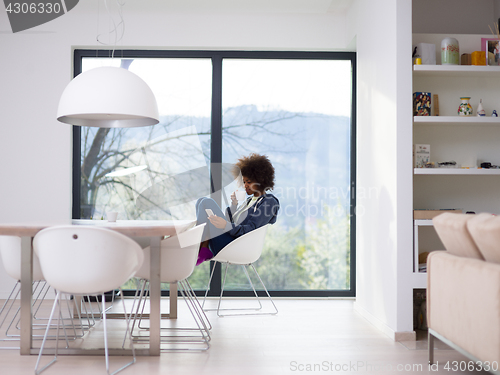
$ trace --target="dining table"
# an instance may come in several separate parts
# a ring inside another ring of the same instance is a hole
[[[172,236],[187,230],[196,224],[196,220],[119,220],[115,222],[110,222],[106,220],[87,220],[76,219],[60,222],[0,224],[0,235],[21,236],[21,261],[20,332],[20,355],[38,354],[39,349],[33,348],[32,280],[33,258],[33,239],[38,232],[46,228],[58,225],[92,226],[109,229],[131,237],[144,237],[149,239],[150,253],[150,268],[151,272],[150,285],[150,333],[149,348],[135,350],[137,355],[160,356],[161,320],[162,316],[160,308],[161,296],[160,266],[161,262],[161,241],[166,237]],[[104,353],[104,349],[59,348],[57,354],[82,355],[98,355]],[[173,319],[177,318],[177,283],[170,283],[169,299],[170,303],[168,318]],[[131,354],[131,349],[110,349],[109,355],[126,355]],[[51,350],[44,350],[48,355]]]

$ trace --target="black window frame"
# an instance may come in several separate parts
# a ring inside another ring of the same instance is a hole
[[[350,179],[351,183],[350,210],[350,290],[303,290],[269,291],[273,297],[356,297],[356,291],[356,148],[356,52],[317,52],[295,51],[260,51],[170,50],[139,50],[127,49],[114,51],[114,57],[118,59],[125,58],[210,58],[212,62],[212,97],[211,120],[211,163],[222,163],[222,62],[224,58],[237,59],[282,59],[305,60],[349,60],[351,64],[351,115],[350,138]],[[81,127],[73,125],[73,138],[72,215],[73,219],[80,219],[81,139]],[[95,49],[74,49],[74,65],[73,76],[75,77],[82,72],[82,59],[86,57],[109,58],[113,55],[111,50]],[[209,296],[219,296],[221,288],[221,267],[218,263],[216,269],[209,292]],[[229,296],[244,297],[253,295],[253,291],[225,291],[224,295]],[[221,177],[214,174],[212,176],[215,185],[221,184]],[[221,196],[212,197],[220,204]],[[214,186],[216,192],[222,186]],[[168,295],[168,291],[162,291],[162,295]],[[258,291],[259,295],[265,296],[264,292]],[[205,291],[196,291],[200,296]],[[215,265],[212,261],[210,269]]]

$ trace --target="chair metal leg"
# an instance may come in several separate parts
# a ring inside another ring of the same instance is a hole
[[[0,310],[0,317],[4,311],[7,305],[11,299],[12,296],[16,290],[19,285],[20,287],[20,283],[18,282],[15,283],[13,290],[12,288],[11,292],[8,297],[5,301],[1,309]],[[15,297],[12,300],[11,306],[7,311],[4,316],[1,322],[0,323],[0,327],[2,326],[13,304],[15,299],[16,299],[20,292],[20,290],[18,290]]]
[[[129,315],[127,316],[124,299],[123,296],[123,292],[120,287],[120,289],[122,304],[126,321],[126,331],[125,335],[126,337],[128,333],[133,357],[133,360],[118,370],[114,372],[114,374],[135,363],[136,362],[136,358],[135,349],[133,341],[132,333],[130,325],[130,321],[132,314],[132,309]]]
[[[140,299],[141,302],[142,300],[142,307],[138,323],[138,328],[140,329],[144,329],[149,330],[149,327],[145,327],[141,326],[142,319],[144,314],[144,312],[146,305],[146,301],[149,294],[149,281],[144,279],[144,283],[142,293]],[[139,304],[138,307],[139,309]]]
[[[37,361],[35,367],[35,374],[38,375],[51,365],[56,362],[57,358],[58,335],[59,331],[59,323],[57,326],[57,330],[56,347],[55,356],[52,361],[39,370],[38,369],[39,364],[43,353],[43,351],[51,324],[56,306],[60,306],[59,305],[60,292],[57,292],[51,312],[49,319],[44,337],[42,343]]]
[[[50,288],[45,282],[37,282],[33,284],[34,288],[33,293],[34,299],[31,306],[35,309],[33,317],[35,321],[35,315],[40,308]],[[4,339],[0,339],[0,341],[19,341],[20,335],[9,333],[12,328],[19,330],[20,319],[18,317],[21,308],[18,308],[6,329],[5,333],[8,338]],[[2,326],[11,310],[16,299],[19,293],[19,289],[13,299],[11,298],[15,291],[17,283],[0,311],[2,314],[8,302],[10,305],[0,324],[0,328]],[[82,334],[77,334],[74,321],[70,317],[70,323],[73,329],[74,335],[70,337],[73,340],[83,337],[84,333],[83,328],[83,324],[80,317],[79,320]],[[57,336],[41,334],[43,335],[33,335],[33,339],[57,339]],[[33,324],[33,329],[42,329],[46,331],[48,326],[50,330],[52,327],[45,324],[37,323],[39,324]],[[62,317],[61,312],[59,318],[63,323],[63,328],[65,331],[65,339],[68,348],[69,345],[69,338],[65,329],[64,322],[66,319]],[[1,347],[0,349],[19,349],[19,346],[15,347]],[[36,320],[41,321],[46,321],[49,319],[37,317]],[[59,319],[57,324],[59,325]]]
[[[184,281],[187,285],[189,292],[193,298],[197,305],[197,309],[198,309],[200,315],[201,315],[205,322],[205,324],[208,328],[208,330],[212,330],[212,326],[202,307],[202,306],[197,298],[195,293],[193,289],[188,280],[189,279],[185,279]]]
[[[253,264],[249,265],[251,266],[259,280],[267,295],[269,299],[273,305],[275,311],[274,313],[270,313],[268,314],[274,315],[278,313],[278,310],[275,304],[263,282],[260,276],[255,268]]]
[[[9,337],[18,337],[21,335],[17,334],[9,334],[9,330],[13,327],[19,331],[20,329],[20,318],[16,320],[16,319],[20,313],[21,309],[19,306],[11,321],[6,330],[6,336]],[[42,290],[36,295],[38,288],[39,287],[41,282],[33,282],[32,285],[32,308],[34,308],[38,301],[38,299],[40,295],[43,290],[43,286],[42,285]],[[16,324],[13,323],[16,322]],[[17,294],[16,297],[17,299]]]
[[[201,341],[197,341],[196,338],[192,341],[188,341],[193,343],[197,342],[206,344],[204,348],[196,349],[194,350],[208,350],[210,347],[209,341],[211,340],[210,334],[208,328],[205,324],[203,319],[196,310],[197,308],[195,303],[190,297],[185,286],[182,282],[178,282],[182,287],[180,288],[181,294],[187,305],[198,327],[198,329],[201,335]],[[187,330],[193,330],[188,328]]]
[[[227,271],[229,263],[226,263],[226,267],[225,268],[223,282],[221,287],[221,291],[218,303],[217,311],[217,315],[220,316],[220,307],[222,300],[222,298],[224,290],[227,274]]]
[[[74,322],[74,320],[72,317],[72,313],[70,305],[68,299],[67,295],[66,298],[66,307],[67,307],[70,318],[71,326],[72,327],[74,336],[73,337],[83,337],[84,333],[82,328],[82,334],[78,336],[77,336],[76,329]],[[63,323],[63,327],[65,334],[66,339],[67,347],[69,347],[68,335],[67,335],[63,317],[61,314],[61,319]],[[81,319],[80,322],[81,324]]]
[[[60,297],[61,292],[57,292],[56,296],[49,319],[36,364],[35,369],[35,374],[38,375],[50,366],[57,361],[59,334],[59,330],[61,323],[63,320],[61,312]],[[114,375],[136,362],[135,348],[132,339],[130,328],[130,316],[126,313],[124,300],[122,299],[123,306],[126,323],[126,335],[128,335],[131,342],[131,348],[133,356],[133,360],[112,373],[109,372],[109,354],[107,334],[107,328],[106,311],[104,295],[102,295],[103,300],[102,309],[104,336],[106,370],[108,375]],[[50,328],[51,330],[51,326],[56,306],[56,304],[59,308],[59,312],[56,337],[55,355],[52,361],[39,370],[38,369]],[[66,341],[68,346],[68,341],[64,321],[62,325],[65,333]]]
[[[102,319],[104,332],[104,336],[105,356],[106,370],[108,375],[109,375],[109,355],[108,350],[107,329],[107,323],[106,314],[105,299],[104,292],[102,295]]]
[[[167,331],[171,333],[161,335],[160,339],[162,343],[172,345],[167,348],[163,347],[161,351],[206,351],[210,346],[209,342],[211,339],[209,331],[212,328],[207,318],[202,311],[201,306],[194,295],[194,291],[191,295],[189,283],[185,280],[178,282],[180,292],[196,324],[196,328],[192,327],[182,328],[175,327],[161,328],[163,332]],[[144,331],[149,331],[149,327],[142,327],[140,323],[142,319],[146,302],[146,298],[149,292],[147,286],[149,282],[145,279],[138,297],[143,300],[141,309],[141,302],[139,302],[135,308],[135,315],[134,320],[139,320],[138,328]],[[149,341],[149,335],[133,335],[134,341],[139,342]],[[189,344],[185,347],[179,347],[178,344]],[[200,343],[205,345],[199,348]]]
[[[20,293],[20,288],[17,288],[20,284],[21,283],[17,282],[11,292],[1,309],[0,314],[1,314],[5,311],[4,317],[0,323],[1,328],[11,310],[15,301],[19,295]],[[12,323],[11,323],[7,329],[6,330],[6,334],[8,337],[8,331]],[[5,310],[5,309],[10,300],[10,305],[6,311]],[[13,298],[12,297],[12,296],[16,290],[17,289],[17,292]],[[15,315],[14,318],[12,319],[15,319]]]
[[[107,325],[106,312],[107,312],[105,300],[105,296],[106,295],[102,294],[102,317],[104,333],[105,357],[106,366],[106,370],[108,375],[114,375],[133,364],[136,362],[135,350],[131,335],[130,334],[129,318],[126,313],[125,306],[123,298],[122,299],[123,306],[126,323],[126,335],[129,334],[131,342],[131,347],[133,355],[133,360],[120,368],[111,373],[109,371],[109,353],[107,335]]]
[[[35,287],[35,291],[32,293],[34,294],[39,285],[42,284],[40,291],[37,296],[36,295],[35,301],[39,301],[38,303],[38,307],[35,308],[35,302],[33,305],[34,310],[33,313],[33,318],[34,320],[38,320],[37,314],[47,294],[50,289],[50,287],[44,282],[37,282],[37,286]],[[45,291],[45,292],[41,298],[40,297],[43,291]]]
[[[147,280],[142,280],[142,284],[141,288],[136,290],[136,292],[133,303],[132,310],[133,311],[135,305],[136,299],[136,297],[138,297],[137,306],[135,309],[134,319],[133,319],[131,331],[132,335],[132,337],[141,337],[139,336],[134,336],[133,333],[135,326],[137,320],[139,319],[138,326],[139,329],[141,329],[140,324],[142,317],[145,304],[145,300],[144,300],[142,309],[139,318],[139,312],[143,298],[145,299],[145,291]]]
[[[258,293],[257,293],[252,281],[245,266],[243,264],[242,267],[247,278],[250,284],[256,298],[259,304],[259,308],[254,309],[256,310],[260,310],[262,309],[262,305],[259,298]]]
[[[217,309],[202,309],[205,311],[217,311],[217,315],[220,317],[228,316],[249,315],[274,315],[278,313],[278,310],[275,304],[263,282],[260,276],[255,268],[253,264],[250,264],[253,270],[262,286],[274,309],[274,312],[266,312],[246,313],[226,314],[222,314],[221,311],[250,310],[262,310],[262,305],[260,299],[251,279],[245,266],[243,266],[244,271],[250,284],[259,305],[259,308],[221,308],[224,290],[229,263],[226,263],[226,265],[220,294]],[[208,291],[208,288],[205,297]]]
[[[21,284],[17,282],[0,310],[0,318],[4,314],[2,319],[0,322],[0,328],[1,328],[6,319],[10,312],[16,299],[20,292],[20,288],[17,287]],[[15,338],[8,338],[0,339],[1,342],[12,341],[19,341],[19,335]],[[15,346],[13,347],[0,347],[0,350],[19,350],[20,346]],[[8,330],[7,328],[6,335],[7,335]],[[15,292],[17,288],[17,294]],[[15,296],[13,297],[14,292]]]
[[[180,289],[184,299],[188,305],[188,309],[189,308],[198,326],[198,329],[202,335],[206,337],[209,342],[211,339],[210,331],[212,327],[206,315],[201,308],[201,306],[198,301],[195,294],[187,280],[182,280],[184,281],[179,281]],[[196,330],[196,328],[188,328],[185,330]]]
[[[205,303],[208,293],[213,276],[216,266],[216,264],[214,264],[211,272],[207,287],[204,298],[202,305],[202,309],[204,309],[206,311],[211,311],[204,308]]]
[[[32,307],[34,309],[36,308],[33,318],[35,321],[35,314],[39,309],[50,287],[44,282],[34,282]],[[18,334],[9,333],[10,329],[15,329],[20,330],[20,318],[18,318],[20,311],[20,307],[18,307],[7,328],[5,334],[9,338],[13,337],[16,339],[7,339],[8,341],[12,341],[19,340],[20,335]],[[33,329],[41,329],[45,330],[47,324],[33,323]],[[7,315],[10,311],[13,305],[15,299],[19,293],[19,290],[15,297],[12,301],[11,305],[0,325],[2,325]],[[33,335],[33,339],[43,338],[43,335]],[[48,320],[45,318],[36,318],[37,321]],[[44,290],[45,290],[43,297],[40,297]],[[74,337],[82,337],[76,335]],[[38,309],[36,307],[38,303]],[[53,338],[55,336],[50,336]],[[39,290],[40,285],[41,289]]]
[[[1,328],[10,312],[16,300],[20,293],[20,284],[18,280],[14,286],[4,304],[0,310],[0,316],[4,314],[2,319],[0,322],[0,328]],[[19,341],[19,335],[17,335],[16,338],[10,338],[0,339],[1,342],[10,341]],[[10,350],[15,349],[19,350],[20,346],[15,346],[13,347],[0,347],[0,350]],[[6,330],[6,336],[9,337],[8,332],[9,329],[12,324],[12,320],[8,327]]]
[[[41,284],[41,288],[38,294],[34,299],[33,306],[34,311],[33,314],[33,319],[40,321],[46,321],[48,318],[42,318],[36,316],[51,287],[45,282],[37,282],[33,295]],[[66,296],[66,302],[71,324],[73,329],[74,334],[73,339],[83,337],[84,333],[84,326],[79,309],[75,309],[77,313],[77,316],[73,318],[78,318],[79,324],[79,328],[77,328],[83,332],[81,334],[77,334],[76,331],[77,325],[76,327],[72,318],[71,318],[74,314],[72,313],[68,298]],[[45,331],[46,324],[34,324],[34,326],[42,326]],[[17,329],[19,325],[19,320],[16,327]],[[89,322],[88,328],[90,328],[90,320]],[[38,305],[36,308],[36,303]]]
[[[131,332],[133,333],[138,312],[142,296],[142,293],[144,289],[145,285],[145,281],[143,280],[136,279],[136,291],[134,295],[134,298],[133,303],[131,309],[131,315],[134,311],[136,302],[138,303],[138,306],[134,315],[134,318],[132,324]]]
[[[96,301],[99,313],[100,313],[102,320],[102,314],[103,308],[102,306],[106,304],[99,303],[97,296],[96,297]],[[114,290],[113,292],[111,304],[108,308],[107,306],[107,311],[109,311],[111,309],[114,302]],[[90,303],[90,299],[89,297],[89,301]],[[102,295],[101,298],[103,298]]]
[[[75,309],[77,312],[78,318],[80,322],[83,333],[84,327],[84,325],[82,319],[82,310],[81,312],[82,305],[85,311],[85,315],[87,322],[86,329],[88,330],[95,325],[95,319],[91,305],[89,310],[87,309],[87,305],[83,298],[80,307]],[[92,321],[91,323],[91,319],[92,317]],[[90,314],[89,312],[90,309]]]

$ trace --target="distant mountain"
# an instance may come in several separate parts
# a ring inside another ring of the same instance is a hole
[[[333,116],[315,113],[295,113],[277,110],[262,110],[253,105],[243,105],[238,107],[226,108],[223,112],[223,162],[232,163],[239,157],[254,152],[268,155],[276,169],[276,183],[274,191],[281,204],[280,222],[288,226],[304,225],[304,218],[311,220],[320,219],[324,205],[333,206],[341,205],[346,211],[350,207],[350,118],[343,116]],[[192,126],[196,128],[204,155],[208,158],[210,154],[210,137],[211,121],[209,117],[181,116],[161,116],[159,124],[153,127],[121,129],[111,131],[120,131],[120,145],[139,144],[164,137],[171,132]],[[166,152],[176,152],[176,148],[165,146]]]

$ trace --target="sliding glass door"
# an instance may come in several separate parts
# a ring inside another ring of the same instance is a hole
[[[351,89],[352,65],[350,60],[229,58],[223,60],[222,77],[223,130],[222,149],[224,162],[233,162],[239,157],[254,152],[267,155],[274,164],[276,171],[276,186],[273,192],[279,200],[281,207],[278,222],[270,228],[267,235],[266,248],[258,264],[258,270],[268,288],[275,290],[350,290],[350,232],[351,176],[350,172],[351,152]],[[235,273],[229,280],[235,280],[240,273]],[[239,289],[239,283],[232,286]]]
[[[106,129],[74,127],[74,184],[73,218],[102,219],[108,210],[118,211],[120,219],[193,219],[195,198],[210,194],[222,203],[237,188],[231,184],[222,187],[222,176],[211,167],[212,163],[233,163],[240,157],[254,152],[268,155],[276,169],[276,185],[273,193],[281,202],[277,223],[268,231],[265,249],[256,266],[264,281],[274,295],[291,296],[355,296],[354,241],[355,133],[354,102],[355,56],[351,53],[259,52],[213,51],[116,51],[113,60],[103,51],[76,50],[75,55],[75,75],[97,66],[121,66],[137,74],[147,82],[156,96],[160,111],[160,124],[151,127],[124,129]],[[189,280],[195,289],[203,290],[208,283],[209,263],[197,268]],[[240,272],[229,274],[227,289],[234,295],[245,295],[245,282]],[[210,292],[216,294],[220,284],[220,272],[218,270]],[[200,175],[193,173],[198,170],[211,171]]]
[[[211,60],[207,58],[199,59],[182,58],[176,59],[142,58],[113,59],[88,57],[82,59],[82,72],[100,66],[122,66],[143,78],[153,91],[157,100],[160,116],[160,124],[148,127],[103,129],[87,127],[74,129],[81,132],[80,173],[80,218],[98,220],[104,218],[107,211],[116,211],[120,220],[148,220],[195,219],[194,209],[195,195],[202,196],[210,194],[208,172],[200,178],[193,172],[206,168],[210,158],[212,71]],[[194,287],[203,288],[208,282],[208,264],[196,270]],[[128,283],[125,288],[135,287],[134,283]]]

